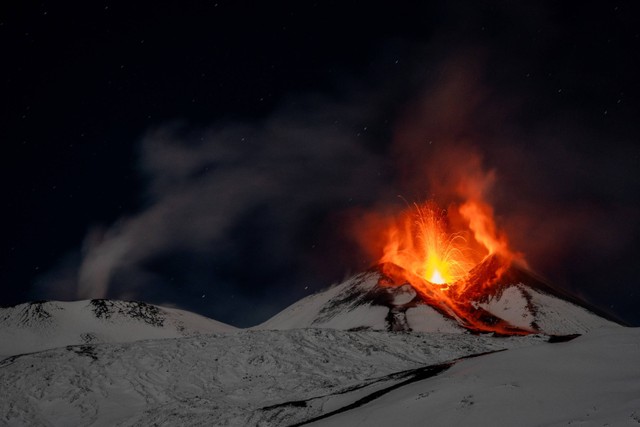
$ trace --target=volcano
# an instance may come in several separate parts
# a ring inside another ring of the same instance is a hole
[[[346,425],[392,425],[400,419],[403,425],[420,426],[427,418],[437,425],[459,425],[471,419],[480,424],[530,425],[565,424],[575,420],[619,424],[640,420],[637,409],[639,332],[599,315],[594,308],[553,288],[527,270],[513,264],[495,280],[495,260],[491,256],[471,270],[467,279],[493,281],[488,293],[468,293],[465,306],[454,310],[445,302],[415,288],[416,281],[396,264],[380,264],[328,289],[300,300],[263,324],[243,330],[187,312],[142,303],[106,300],[31,303],[0,310],[0,353],[9,357],[0,360],[0,425],[245,425],[249,426]],[[545,335],[563,335],[559,340]]]
[[[302,299],[260,325],[243,330],[184,311],[138,302],[104,300],[27,303],[0,311],[0,424],[15,425],[247,425],[252,426],[361,425],[370,412],[378,414],[365,425],[424,425],[425,420],[437,419],[436,425],[464,425],[470,419],[485,425],[557,424],[566,422],[555,408],[570,409],[569,421],[585,419],[584,410],[594,408],[607,396],[621,396],[616,387],[625,384],[623,399],[606,403],[616,410],[598,414],[600,422],[640,420],[638,412],[629,412],[640,392],[637,383],[624,378],[638,378],[638,335],[582,301],[546,283],[531,272],[494,223],[490,206],[476,198],[444,213],[431,203],[415,206],[383,226],[383,234],[375,234],[373,242],[384,246],[374,267],[328,289]],[[514,417],[496,422],[508,398],[510,407],[535,408],[516,411]],[[569,386],[546,401],[540,397],[557,388],[557,378]],[[576,368],[576,358],[594,353],[598,358],[587,358]],[[543,375],[554,365],[553,377]],[[570,399],[581,396],[577,404]]]
[[[482,179],[462,176],[456,188],[459,198],[443,208],[432,200],[412,204],[399,211],[383,215],[373,212],[358,223],[358,241],[364,253],[377,260],[375,267],[329,291],[294,304],[289,311],[266,322],[260,327],[277,328],[318,326],[351,329],[368,328],[395,331],[491,333],[504,336],[533,334],[566,335],[583,333],[596,328],[620,323],[582,301],[548,284],[529,270],[524,254],[512,249],[507,236],[494,218],[494,210],[485,198],[486,184],[491,174]]]
[[[492,282],[492,286],[481,292],[468,291],[462,310],[456,311],[442,301],[416,289],[406,278],[410,277],[411,281],[420,280],[395,264],[379,264],[366,271],[328,289],[300,300],[254,329],[331,328],[345,330],[371,330],[462,333],[493,333],[497,335],[522,335],[533,334],[562,335],[581,334],[597,328],[621,325],[619,321],[584,301],[547,283],[528,270],[513,263],[499,277],[495,278],[496,264],[502,263],[493,255],[472,269],[467,280],[473,283]],[[460,311],[466,314],[459,316]]]

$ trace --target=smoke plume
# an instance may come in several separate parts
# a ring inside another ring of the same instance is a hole
[[[139,144],[139,171],[147,186],[143,208],[112,225],[90,231],[81,253],[71,255],[58,271],[43,278],[41,288],[49,289],[49,296],[128,298],[184,307],[243,327],[257,323],[295,300],[375,261],[348,240],[353,221],[363,221],[360,212],[400,209],[408,202],[432,199],[442,205],[479,193],[492,204],[499,227],[507,232],[512,248],[523,253],[533,269],[601,306],[629,305],[639,243],[640,152],[624,117],[616,118],[610,94],[592,91],[592,75],[580,76],[581,59],[589,60],[588,52],[560,66],[558,76],[549,69],[549,52],[555,52],[556,40],[571,40],[571,28],[557,23],[541,7],[529,6],[527,12],[504,3],[491,14],[503,19],[490,32],[477,22],[484,13],[481,6],[449,10],[447,23],[426,43],[398,39],[383,48],[368,75],[341,79],[337,93],[323,97],[307,94],[291,97],[266,118],[239,121],[219,120],[204,129],[178,122],[150,130]],[[538,34],[540,23],[553,30],[553,37]],[[528,36],[514,41],[514,32]],[[79,258],[79,268],[69,267]]]

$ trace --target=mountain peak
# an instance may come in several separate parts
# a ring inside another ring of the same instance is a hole
[[[387,263],[378,265],[322,292],[304,298],[254,329],[288,329],[312,327],[352,330],[369,329],[375,330],[402,331],[475,333],[494,332],[505,335],[519,335],[537,333],[556,335],[583,333],[596,328],[616,324],[612,320],[599,315],[586,304],[574,297],[567,296],[541,281],[525,269],[512,265],[497,277],[495,265],[499,264],[499,260],[489,257],[471,271],[468,279],[479,285],[464,290],[463,301],[452,308],[449,301],[438,299],[439,292],[430,293],[413,286],[414,278],[406,280],[410,274],[395,264]]]

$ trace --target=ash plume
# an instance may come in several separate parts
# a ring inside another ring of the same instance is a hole
[[[640,237],[640,177],[640,150],[630,134],[639,134],[628,118],[615,116],[614,108],[603,118],[603,105],[617,102],[610,95],[592,91],[592,76],[568,75],[572,86],[559,93],[550,82],[547,53],[557,38],[542,38],[538,45],[525,41],[517,43],[506,35],[516,27],[524,34],[535,35],[540,22],[569,38],[571,32],[545,13],[543,6],[530,6],[530,13],[522,13],[522,9],[503,4],[497,8],[505,23],[490,33],[472,25],[482,6],[447,10],[447,20],[430,41],[395,40],[383,48],[370,74],[359,79],[342,77],[338,86],[352,88],[324,98],[308,94],[289,98],[270,116],[257,120],[219,120],[202,129],[180,122],[150,130],[139,145],[139,167],[146,184],[145,207],[103,230],[91,232],[84,247],[39,281],[39,296],[56,297],[139,299],[194,310],[240,327],[255,324],[301,297],[375,261],[369,256],[358,252],[348,230],[364,211],[398,209],[408,202],[433,199],[443,204],[479,193],[493,205],[498,226],[505,231],[513,248],[523,253],[532,268],[600,306],[629,306],[639,297],[632,292]]]
[[[219,124],[199,131],[181,123],[150,130],[139,146],[140,169],[147,182],[147,206],[139,213],[123,219],[104,232],[94,232],[88,237],[78,275],[77,298],[147,299],[167,305],[189,305],[189,301],[201,299],[209,313],[223,319],[242,309],[246,318],[233,318],[238,323],[251,324],[269,314],[283,299],[303,295],[303,288],[324,286],[329,277],[309,268],[323,242],[314,226],[329,227],[328,216],[333,211],[370,201],[384,184],[381,172],[381,159],[370,151],[359,136],[366,127],[366,120],[358,109],[325,101],[293,101],[291,106],[260,122]]]

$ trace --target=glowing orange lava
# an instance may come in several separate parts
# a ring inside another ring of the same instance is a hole
[[[477,307],[475,303],[489,293],[500,277],[508,268],[515,257],[509,248],[506,236],[498,230],[494,220],[492,207],[480,200],[468,200],[459,206],[451,205],[447,211],[440,209],[433,201],[414,205],[398,215],[378,223],[376,228],[383,227],[383,231],[378,236],[383,240],[382,255],[379,260],[381,270],[395,285],[410,284],[426,302],[444,312],[472,330],[510,334],[527,332],[512,329],[495,318],[487,320],[487,313]]]
[[[463,278],[477,262],[468,248],[467,239],[463,233],[456,232],[452,233],[447,230],[446,217],[439,211],[434,203],[427,203],[421,206],[417,205],[402,213],[387,231],[387,241],[380,263],[393,263],[422,278],[434,284],[443,285],[451,284]]]

